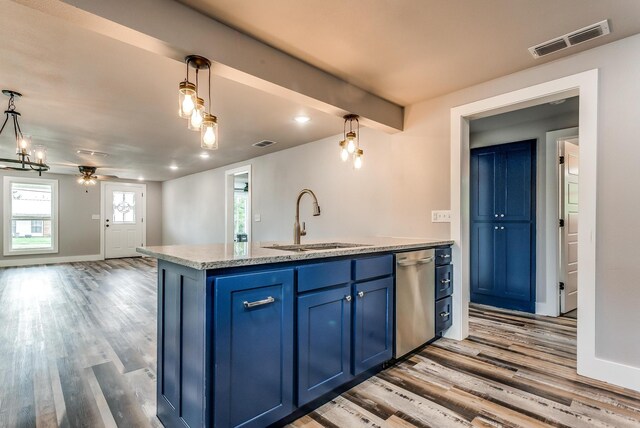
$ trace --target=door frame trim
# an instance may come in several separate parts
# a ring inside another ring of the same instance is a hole
[[[106,181],[101,181],[100,186],[100,259],[105,261],[105,219],[106,213],[105,199],[106,186],[109,184],[121,185],[127,187],[141,187],[143,194],[142,218],[143,218],[142,238],[143,246],[146,247],[147,243],[147,221],[147,196],[143,196],[147,193],[147,185],[143,183],[114,182]]]
[[[451,221],[451,238],[454,242],[452,253],[454,267],[453,324],[444,336],[461,341],[469,334],[469,230],[469,120],[579,95],[580,150],[581,170],[579,197],[581,205],[579,235],[585,238],[579,241],[579,263],[580,267],[578,304],[580,312],[577,328],[577,370],[579,374],[640,391],[640,368],[596,357],[596,234],[598,95],[598,68],[586,71],[452,108],[450,113],[451,119],[450,137]]]
[[[225,244],[233,244],[233,230],[229,230],[230,211],[232,214],[233,206],[233,192],[229,192],[230,184],[233,185],[233,181],[229,178],[240,174],[247,173],[249,188],[247,198],[248,198],[247,205],[248,216],[247,229],[247,242],[252,242],[252,194],[253,190],[252,173],[252,164],[247,164],[242,166],[231,169],[225,171],[225,182],[224,180],[225,196]]]

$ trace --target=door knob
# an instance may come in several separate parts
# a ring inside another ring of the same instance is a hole
[[[496,219],[498,216],[498,214],[495,214]]]
[[[498,226],[495,226],[494,229],[497,230],[498,230]]]
[[[503,226],[499,228],[502,230],[503,230],[506,228]]]
[[[504,217],[504,214],[500,214],[500,217]]]

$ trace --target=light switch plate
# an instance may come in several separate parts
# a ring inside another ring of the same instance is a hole
[[[432,211],[432,222],[435,223],[450,223],[451,219],[451,217],[450,210],[436,210]]]
[[[256,222],[260,222],[261,220],[261,215],[259,214],[255,214],[254,217],[254,221]]]
[[[100,214],[93,214],[92,216],[92,220],[100,220]]]

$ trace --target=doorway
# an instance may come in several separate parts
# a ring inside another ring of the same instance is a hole
[[[226,182],[226,202],[225,239],[226,243],[243,243],[251,241],[251,164],[225,172]]]
[[[454,270],[453,325],[444,336],[459,340],[469,336],[469,205],[469,120],[492,115],[500,111],[512,111],[528,105],[535,105],[573,96],[579,95],[580,150],[580,185],[579,194],[580,208],[578,229],[581,238],[578,243],[578,258],[580,266],[578,304],[580,308],[580,321],[577,327],[577,370],[579,374],[623,386],[633,387],[637,385],[634,369],[596,356],[596,228],[596,189],[598,117],[598,69],[593,69],[452,108],[450,133],[451,163],[451,238],[454,242],[452,252]]]
[[[105,259],[141,256],[136,251],[136,247],[142,247],[146,245],[146,226],[144,222],[146,215],[146,185],[142,184],[116,183],[108,183],[101,182],[102,203],[101,216],[103,220],[101,239]]]

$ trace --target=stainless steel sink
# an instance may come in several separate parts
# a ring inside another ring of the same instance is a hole
[[[333,242],[331,243],[301,244],[293,245],[275,245],[263,247],[264,248],[295,252],[302,252],[316,250],[329,250],[349,248],[368,246],[368,244],[359,244],[347,243]]]

